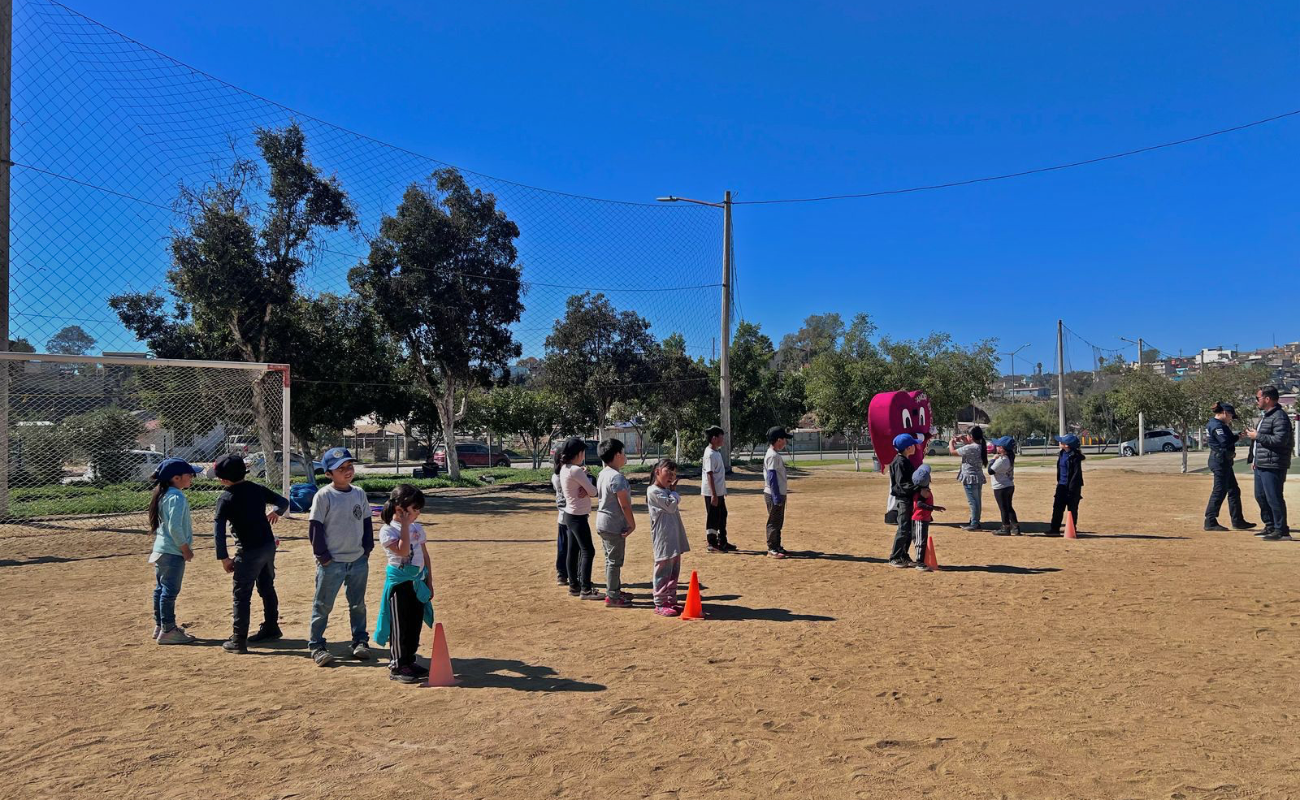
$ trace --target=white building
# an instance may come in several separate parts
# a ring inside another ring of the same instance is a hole
[[[1203,366],[1207,364],[1224,363],[1231,361],[1236,355],[1235,351],[1230,349],[1216,348],[1214,349],[1202,349],[1197,357],[1199,364]]]

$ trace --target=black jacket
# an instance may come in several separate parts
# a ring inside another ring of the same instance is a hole
[[[1085,458],[1084,453],[1074,448],[1062,452],[1058,459],[1058,485],[1062,485],[1072,492],[1080,491],[1084,484],[1082,472],[1082,462]],[[1065,481],[1061,482],[1060,471],[1061,460],[1065,460]]]
[[[914,468],[909,459],[900,452],[890,464],[890,490],[892,495],[897,498],[910,500],[915,493],[916,488],[913,482]]]
[[[1255,469],[1268,469],[1287,470],[1290,466],[1294,441],[1294,433],[1291,421],[1285,412],[1279,407],[1275,406],[1272,410],[1263,415],[1257,428],[1257,436],[1251,449]]]

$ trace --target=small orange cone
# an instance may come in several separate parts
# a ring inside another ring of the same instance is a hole
[[[704,619],[698,575],[696,571],[692,571],[685,606],[679,618],[685,620],[695,620]]]
[[[937,555],[933,535],[928,535],[923,560],[924,565],[931,571],[938,571],[940,567],[937,561]]]
[[[1066,514],[1064,538],[1069,539],[1078,539],[1075,523],[1071,512],[1067,510]]]
[[[429,674],[424,686],[429,687],[446,687],[458,685],[452,669],[447,642],[442,623],[435,623],[433,647],[431,657]]]

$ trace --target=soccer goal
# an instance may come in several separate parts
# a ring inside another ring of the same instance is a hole
[[[196,478],[189,499],[194,510],[212,509],[222,487],[210,470],[213,461],[233,452],[246,460],[249,479],[267,484],[287,496],[291,479],[313,481],[313,466],[290,452],[290,371],[285,364],[159,359],[127,354],[88,356],[0,352],[0,410],[0,525],[22,525],[41,528],[80,528],[145,529],[152,473],[164,458],[175,456],[208,468]]]

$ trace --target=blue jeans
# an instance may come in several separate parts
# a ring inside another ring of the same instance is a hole
[[[156,585],[153,595],[153,603],[155,623],[165,630],[175,627],[175,603],[181,589],[186,563],[183,556],[165,553],[160,555],[155,563]]]
[[[963,484],[970,511],[970,526],[977,526],[981,524],[982,508],[982,484]]]
[[[349,609],[352,644],[369,644],[365,598],[368,574],[368,556],[364,556],[350,563],[332,561],[327,565],[317,567],[315,590],[310,628],[309,650],[325,649],[326,643],[324,633],[339,590],[344,587]]]
[[[1254,469],[1255,497],[1260,508],[1261,518],[1265,527],[1280,533],[1289,533],[1286,505],[1283,492],[1283,485],[1286,475],[1285,471],[1278,469]]]

